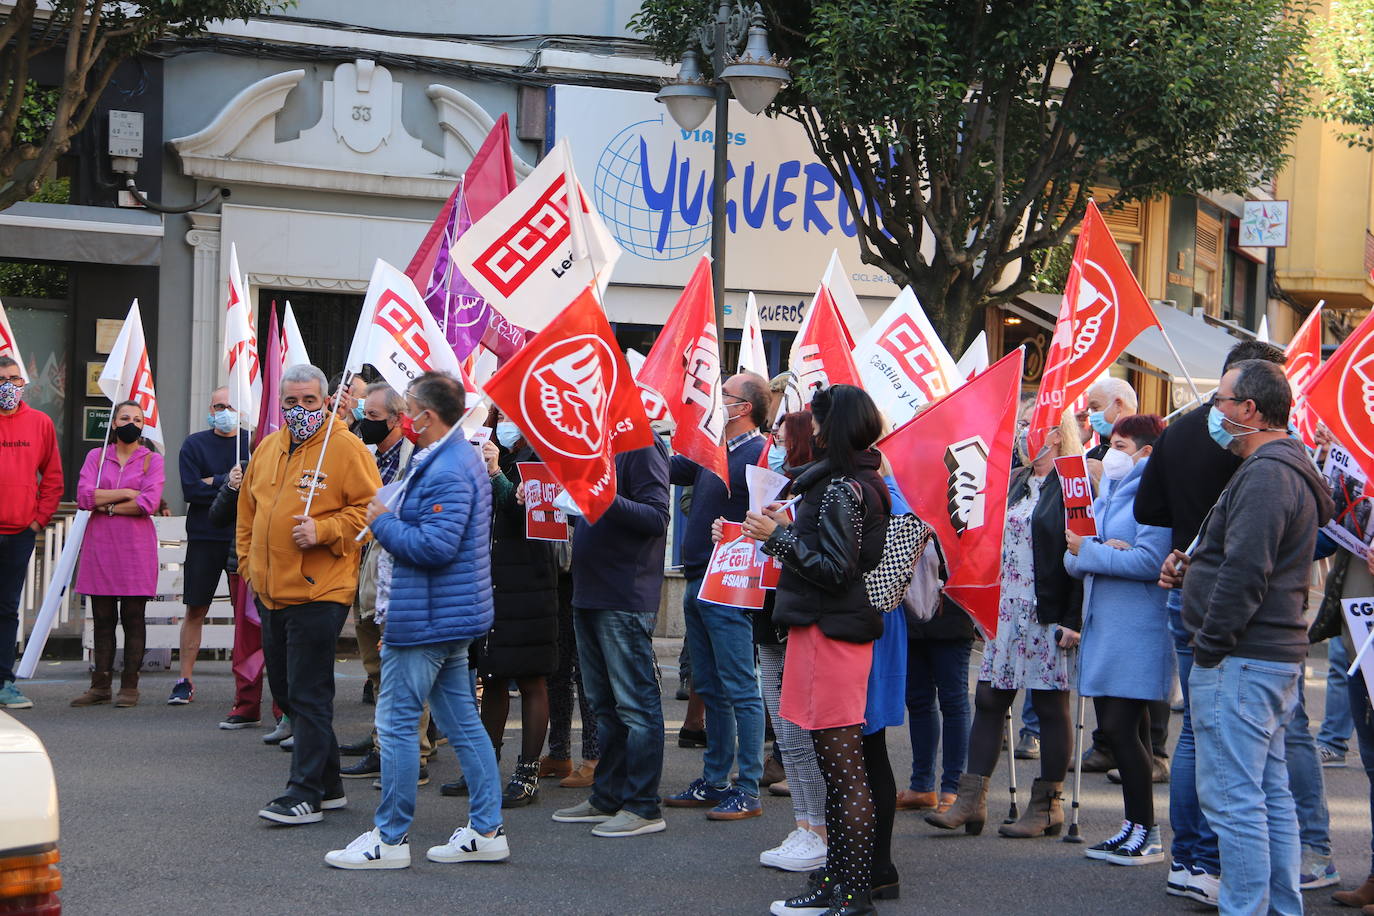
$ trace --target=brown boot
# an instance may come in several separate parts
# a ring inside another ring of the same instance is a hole
[[[139,669],[126,666],[121,675],[121,684],[114,704],[116,708],[125,708],[137,706],[139,699]]]
[[[559,786],[566,788],[587,788],[593,785],[597,761],[593,760],[589,761],[584,760],[570,775],[560,781]]]
[[[1374,905],[1374,874],[1370,874],[1361,886],[1353,890],[1346,890],[1338,891],[1332,894],[1332,900],[1341,905],[1354,908],[1362,908]]]
[[[1062,783],[1035,778],[1030,801],[1017,823],[999,827],[999,834],[1006,837],[1025,838],[1044,836],[1057,836],[1061,831],[1064,820],[1062,805]]]
[[[556,778],[561,779],[570,775],[572,771],[571,759],[559,759],[546,756],[541,758],[537,774],[538,778]]]
[[[935,809],[938,803],[936,792],[918,792],[914,790],[906,789],[897,793],[895,805],[896,810],[916,810]]]
[[[112,671],[92,672],[90,688],[70,703],[71,707],[83,707],[107,703],[111,700],[111,693]]]
[[[987,807],[988,777],[965,773],[960,778],[957,801],[946,811],[926,815],[925,822],[942,829],[954,829],[963,826],[967,834],[976,835],[980,833],[987,818]]]

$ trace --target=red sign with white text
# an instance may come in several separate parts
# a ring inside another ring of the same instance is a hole
[[[520,476],[526,514],[526,539],[549,541],[568,541],[568,525],[566,513],[554,507],[553,502],[563,490],[546,466],[538,462],[518,462],[517,466]]]
[[[701,601],[752,610],[760,610],[764,607],[765,589],[762,583],[765,557],[758,548],[758,542],[743,535],[741,522],[722,522],[723,538],[714,548],[698,596]]]
[[[1067,529],[1083,537],[1098,537],[1098,531],[1093,508],[1094,497],[1092,483],[1087,471],[1084,457],[1080,455],[1057,457],[1054,462],[1063,493]]]

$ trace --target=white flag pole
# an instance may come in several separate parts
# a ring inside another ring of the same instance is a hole
[[[1162,324],[1157,324],[1159,330],[1168,348],[1176,361],[1194,396],[1196,403],[1202,403],[1204,399],[1198,387],[1188,371],[1181,357]]]
[[[319,479],[320,474],[336,416],[337,408],[343,392],[349,384],[353,375],[350,371],[345,370],[338,389],[335,393],[334,400],[334,409],[329,411],[329,421],[315,470],[310,483],[310,490],[303,514],[309,516]]]
[[[91,514],[91,510],[80,510],[76,514],[60,555],[49,581],[34,627],[25,646],[24,654],[15,670],[16,677],[28,679],[33,676],[62,603],[66,598]]]
[[[1353,677],[1360,666],[1363,658],[1374,642],[1374,629],[1371,629],[1365,639],[1361,647],[1347,670],[1347,677]]]

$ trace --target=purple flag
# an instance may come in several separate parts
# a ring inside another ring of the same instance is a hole
[[[451,209],[442,242],[438,246],[425,293],[425,301],[459,359],[465,359],[477,346],[488,327],[491,308],[478,292],[465,279],[452,262],[450,248],[473,224],[461,186],[455,204]]]

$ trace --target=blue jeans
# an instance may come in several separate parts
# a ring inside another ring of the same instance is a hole
[[[706,709],[707,747],[704,754],[702,778],[711,786],[727,786],[738,756],[738,788],[757,798],[764,759],[765,712],[754,660],[753,623],[748,612],[736,608],[697,600],[702,578],[687,579],[683,603],[692,674],[692,686],[702,698]]]
[[[1193,655],[1189,636],[1181,621],[1181,589],[1169,591],[1166,606],[1169,613],[1169,625],[1174,641],[1184,705],[1182,723],[1172,762],[1169,789],[1169,814],[1173,836],[1171,854],[1174,861],[1190,867],[1198,867],[1212,875],[1220,874],[1220,860],[1216,835],[1209,825],[1199,805],[1196,787],[1196,750],[1190,708],[1189,676],[1193,666]]]
[[[0,685],[15,679],[13,668],[15,664],[19,624],[18,609],[28,562],[34,548],[36,533],[30,528],[14,534],[0,534]]]
[[[468,664],[469,639],[404,647],[383,644],[381,651],[382,676],[376,711],[376,722],[382,767],[382,796],[374,820],[384,842],[398,844],[406,835],[413,821],[419,767],[419,725],[423,703],[427,700],[436,726],[451,742],[469,789],[469,822],[476,832],[487,834],[501,826],[501,780],[492,743],[480,720]]]
[[[1224,913],[1255,913],[1302,914],[1303,906],[1299,885],[1300,853],[1297,818],[1285,760],[1284,732],[1297,704],[1302,665],[1230,656],[1212,668],[1193,666],[1189,680],[1197,754],[1197,782],[1201,806],[1218,837],[1221,856],[1220,910]]]
[[[1285,754],[1290,788],[1297,811],[1301,845],[1323,855],[1331,855],[1329,816],[1325,795],[1323,773],[1305,709],[1304,688],[1300,677],[1297,693],[1297,701],[1292,718],[1285,730]]]
[[[1349,708],[1362,762],[1369,782],[1369,793],[1371,818],[1374,818],[1374,717],[1372,713],[1370,700],[1362,672],[1358,672],[1347,679]],[[1371,860],[1370,873],[1374,875],[1374,831],[1371,831]]]
[[[1327,640],[1328,662],[1325,714],[1316,739],[1318,744],[1342,755],[1346,754],[1353,727],[1347,672],[1350,660],[1343,640],[1337,637]]]
[[[664,748],[664,722],[652,637],[656,616],[654,612],[574,608],[574,620],[583,682],[591,709],[596,717],[601,753],[590,800],[597,809],[608,812],[627,810],[648,820],[660,817],[659,783],[662,775]]]
[[[912,756],[911,790],[930,793],[936,789],[935,769],[936,753],[943,735],[942,769],[940,792],[956,794],[967,756],[971,716],[968,685],[968,677],[972,644],[970,640],[939,640],[915,639],[908,642],[906,700]]]
[[[1025,690],[1022,708],[1022,727],[1019,734],[1040,737],[1040,725],[1038,716],[1034,709],[1030,690]]]

